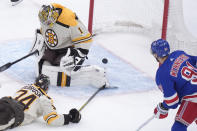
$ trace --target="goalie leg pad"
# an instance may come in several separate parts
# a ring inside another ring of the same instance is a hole
[[[50,85],[57,86],[65,87],[66,86],[70,86],[71,78],[70,76],[63,72],[62,73],[60,67],[56,66],[53,66],[49,64],[49,63],[45,61],[43,64],[42,69],[42,74],[43,74],[47,75],[50,79]]]
[[[47,75],[50,79],[50,84],[55,86],[59,86],[63,87],[68,86],[85,86],[90,85],[99,88],[103,86],[104,85],[108,85],[108,81],[105,74],[105,70],[102,68],[95,65],[85,66],[81,67],[78,71],[69,73],[62,72],[61,68],[58,66],[53,66],[48,62],[45,61],[43,64],[42,69],[42,74],[43,74]]]
[[[94,65],[89,65],[91,66],[85,66],[80,69],[76,72],[72,72],[71,77],[71,86],[86,85],[91,85],[95,87],[99,88],[106,84],[108,84],[107,77],[106,79],[106,74],[104,69],[98,66]]]

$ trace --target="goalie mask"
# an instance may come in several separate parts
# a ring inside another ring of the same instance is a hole
[[[50,83],[49,77],[45,75],[41,74],[36,78],[36,79],[34,84],[42,89],[47,93],[48,92],[48,88]]]
[[[45,25],[47,25],[51,27],[53,27],[53,26],[57,19],[59,15],[58,10],[57,10],[51,5],[43,5],[40,10],[38,15],[39,17],[40,22]]]

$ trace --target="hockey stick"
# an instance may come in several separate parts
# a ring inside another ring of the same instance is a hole
[[[151,121],[153,120],[155,116],[154,115],[152,116],[148,119],[142,124],[140,126],[136,131],[140,131],[140,129],[144,127],[146,125]]]
[[[0,67],[0,72],[2,72],[6,70],[10,67],[16,63],[17,63],[22,60],[28,57],[33,55],[34,54],[38,53],[38,50],[35,50],[34,52],[27,54],[29,55],[24,56],[21,58],[13,62],[9,62],[6,64]]]
[[[86,105],[96,96],[96,94],[100,92],[100,91],[105,89],[105,86],[98,88],[96,92],[83,104],[79,110],[79,112],[83,110]]]
[[[97,94],[102,90],[107,89],[115,89],[119,88],[116,86],[112,86],[111,88],[111,86],[107,88],[106,89],[105,85],[102,87],[98,88],[96,92],[83,104],[79,110],[79,112],[82,111],[85,106],[93,99],[96,95]]]

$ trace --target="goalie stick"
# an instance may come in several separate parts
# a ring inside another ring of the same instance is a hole
[[[29,55],[24,56],[21,58],[13,62],[9,62],[6,64],[0,67],[0,72],[2,72],[6,70],[13,65],[24,59],[37,53],[38,53],[38,50],[35,50],[34,52],[27,54]]]

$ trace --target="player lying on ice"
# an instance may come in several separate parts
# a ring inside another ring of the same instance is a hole
[[[90,47],[92,43],[92,37],[91,35],[84,25],[80,20],[75,13],[59,4],[54,4],[48,5],[43,5],[40,10],[38,15],[40,20],[41,28],[36,31],[36,36],[32,51],[38,50],[39,52],[37,56],[38,66],[38,72],[47,75],[50,79],[51,85],[60,86],[65,87],[63,86],[91,85],[97,87],[101,87],[105,85],[109,87],[104,69],[95,65],[85,66],[81,66],[87,57]]]
[[[180,106],[176,115],[174,124],[173,125],[171,130],[174,131],[187,131],[187,127],[193,122],[197,119],[197,66],[196,68],[197,57],[186,54],[184,51],[175,51],[171,53],[170,52],[170,48],[168,42],[162,39],[158,39],[160,40],[154,41],[151,45],[151,50],[152,54],[160,64],[156,74],[156,83],[159,89],[163,92],[164,98],[163,102],[159,103],[155,109],[154,111],[155,117],[159,118],[160,119],[166,118],[168,115],[168,110],[177,108],[179,104]]]
[[[81,116],[78,110],[74,108],[69,111],[69,114],[58,114],[54,105],[53,104],[53,100],[47,94],[48,89],[49,85],[49,78],[41,73],[36,79],[34,84],[29,85],[25,86],[15,93],[14,96],[10,97],[4,97],[0,99],[0,130],[3,130],[13,128],[31,123],[39,117],[42,116],[45,121],[48,125],[59,126],[66,125],[70,123],[68,122],[77,123],[81,120]]]

